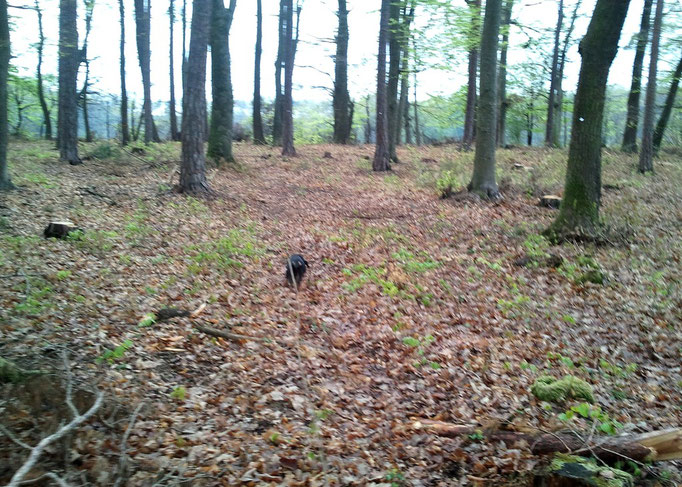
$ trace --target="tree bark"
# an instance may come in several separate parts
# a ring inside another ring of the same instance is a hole
[[[126,86],[125,57],[125,17],[124,2],[123,0],[119,0],[120,28],[120,75],[121,93],[120,106],[121,128],[121,145],[125,146],[129,143],[130,137],[130,133],[128,117],[128,100]]]
[[[499,101],[498,108],[497,140],[497,144],[500,148],[505,146],[506,116],[507,109],[506,88],[507,64],[507,57],[509,41],[509,31],[511,22],[511,18],[514,0],[507,0],[503,9],[502,40],[498,78],[499,87],[498,88],[498,97]]]
[[[336,42],[335,71],[335,77],[333,97],[334,124],[333,133],[333,139],[335,143],[342,144],[348,144],[350,141],[350,137],[352,125],[352,119],[350,116],[350,96],[348,90],[348,44],[349,40],[348,19],[348,11],[346,5],[346,0],[338,0],[338,26]]]
[[[285,35],[286,39],[284,53],[284,64],[285,77],[283,101],[282,114],[282,156],[296,156],[296,151],[294,147],[293,99],[293,74],[298,37],[301,8],[297,1],[297,20],[294,38],[293,13],[293,0],[286,0],[287,7]]]
[[[378,57],[377,80],[376,107],[376,141],[375,152],[373,162],[373,171],[381,172],[390,170],[389,138],[388,131],[386,72],[386,49],[389,33],[389,13],[391,0],[382,0],[381,9]]]
[[[153,123],[151,99],[150,58],[150,32],[151,28],[150,23],[150,0],[134,0],[136,25],[136,35],[138,56],[143,85],[143,114],[145,128],[144,135],[144,140],[146,144],[155,141],[153,135]]]
[[[502,0],[487,0],[485,10],[483,29],[481,39],[480,95],[477,118],[476,144],[473,175],[468,189],[486,199],[496,199],[500,197],[495,175],[496,128],[497,124],[496,109],[498,100],[497,95],[497,54]]]
[[[549,147],[556,147],[558,144],[558,133],[554,115],[557,108],[556,104],[558,97],[558,81],[560,39],[560,35],[563,23],[563,0],[560,0],[558,7],[558,18],[555,30],[550,79],[550,89],[548,99],[548,108],[546,120],[545,137],[545,145]]]
[[[639,120],[641,85],[641,80],[643,68],[643,63],[650,30],[650,20],[653,0],[645,0],[641,21],[640,30],[638,34],[636,52],[633,67],[632,82],[627,104],[627,114],[622,146],[622,150],[629,153],[633,153],[637,152],[637,136]]]
[[[37,48],[38,59],[37,70],[37,94],[43,115],[43,124],[45,128],[45,139],[50,140],[52,139],[52,126],[49,107],[48,106],[45,98],[42,71],[43,53],[44,51],[45,37],[43,29],[42,16],[42,11],[39,4],[39,0],[35,0],[35,8],[37,15],[39,40]]]
[[[231,76],[229,41],[230,30],[236,6],[236,0],[230,0],[229,8],[225,8],[223,0],[213,0],[213,6],[210,38],[212,66],[212,106],[207,155],[215,160],[219,167],[222,160],[229,163],[234,162],[232,150],[233,114],[233,107],[234,103]]]
[[[389,60],[387,90],[388,145],[390,160],[394,162],[399,162],[396,151],[397,140],[399,132],[398,85],[400,76],[401,44],[401,15],[400,2],[392,1],[389,10],[389,25],[388,29],[389,41]]]
[[[7,0],[0,0],[0,191],[9,190],[15,188],[11,181],[7,160],[8,135],[8,80],[10,53],[10,32],[9,28]]]
[[[370,103],[370,97],[369,93],[366,97],[365,101],[366,121],[364,130],[365,134],[365,143],[368,144],[371,142],[371,126]]]
[[[286,40],[285,39],[285,5],[288,0],[280,0],[280,5],[278,21],[278,50],[275,65],[275,91],[273,124],[272,145],[277,146],[282,145],[283,104],[282,81],[282,69],[284,62],[284,56]]]
[[[577,0],[572,14],[570,23],[564,41],[563,47],[560,56],[558,78],[557,95],[556,110],[554,116],[557,135],[555,142],[556,147],[564,146],[566,142],[561,143],[560,138],[561,128],[563,124],[565,134],[565,125],[563,114],[564,91],[562,86],[563,82],[567,53],[570,41],[574,28],[578,12],[582,2],[582,0]]]
[[[257,27],[255,51],[254,76],[254,87],[253,110],[253,131],[254,143],[258,145],[262,145],[266,143],[264,134],[261,110],[261,68],[262,46],[262,0],[257,0]]]
[[[480,41],[480,18],[481,0],[465,0],[470,8],[471,22],[471,29],[468,40],[470,47],[468,55],[468,73],[467,96],[462,146],[464,150],[469,150],[473,143],[475,135],[477,94],[477,83],[478,61],[479,55],[478,48]]]
[[[80,51],[81,57],[80,62],[85,63],[85,74],[82,88],[79,97],[82,104],[83,118],[85,133],[87,142],[93,142],[93,136],[90,127],[90,123],[88,111],[89,68],[89,59],[87,54],[89,37],[92,24],[92,17],[95,3],[94,0],[89,0],[85,2],[86,13],[85,16],[85,33],[83,45]]]
[[[401,64],[399,76],[400,76],[400,91],[397,114],[396,129],[396,145],[401,145],[401,134],[403,126],[408,127],[409,123],[408,119],[409,113],[408,109],[409,83],[409,51],[410,27],[414,17],[416,4],[416,0],[412,0],[408,11],[407,3],[405,4],[402,16],[402,22],[400,30]]]
[[[653,172],[653,162],[654,148],[653,144],[654,116],[655,107],[657,66],[658,61],[664,0],[656,0],[656,10],[654,20],[649,71],[645,101],[642,142],[640,153],[638,169],[640,173]]]
[[[175,19],[174,0],[170,0],[169,9],[169,70],[170,92],[169,108],[170,116],[170,136],[171,140],[175,141],[179,140],[179,135],[176,108],[175,85],[174,51],[174,29]]]
[[[183,0],[181,16],[182,34],[182,63],[181,67],[182,83],[182,90],[183,96],[186,81],[187,59],[187,54],[186,50],[187,46],[186,39],[187,23],[187,19],[186,4],[187,0]],[[184,106],[184,99],[183,104]]]
[[[658,153],[667,124],[669,120],[679,85],[680,80],[682,76],[682,58],[681,58],[674,73],[670,88],[661,114],[657,123],[653,138],[654,154]]]
[[[210,192],[205,172],[204,137],[206,110],[206,99],[205,95],[207,50],[211,20],[211,11],[213,0],[194,0],[189,53],[187,64],[186,82],[183,95],[182,140],[182,156],[180,180],[180,191],[185,193],[198,194]]]
[[[78,46],[77,17],[77,0],[60,0],[59,37],[59,53],[58,136],[58,145],[60,153],[60,159],[68,162],[72,165],[77,165],[83,163],[78,155],[77,137],[78,127],[78,110],[76,82],[78,69],[80,61]]]
[[[421,146],[422,144],[421,128],[420,128],[418,108],[417,91],[417,70],[415,69],[413,80],[414,88],[414,100],[413,105],[414,117],[415,141],[417,146]]]
[[[545,233],[554,240],[595,235],[599,225],[599,212],[601,196],[601,135],[606,86],[609,70],[617,51],[619,38],[629,5],[629,0],[598,0],[586,34],[581,42],[579,51],[582,57],[582,61],[577,91],[575,98],[572,131],[567,167],[564,196],[557,218]]]

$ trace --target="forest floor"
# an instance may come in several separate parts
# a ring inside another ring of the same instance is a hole
[[[86,427],[46,452],[31,476],[52,470],[83,485],[110,485],[126,464],[131,485],[262,485],[531,485],[530,471],[543,463],[522,446],[482,442],[478,435],[447,439],[411,427],[422,418],[472,425],[498,424],[521,431],[649,431],[682,425],[682,156],[665,153],[656,162],[656,175],[637,175],[635,158],[604,150],[603,219],[626,238],[608,246],[572,245],[552,246],[538,234],[551,222],[557,211],[537,206],[537,196],[562,191],[565,151],[521,148],[497,152],[503,201],[493,205],[470,197],[438,198],[437,180],[468,181],[473,156],[454,147],[400,148],[401,163],[385,174],[371,173],[372,146],[300,146],[298,158],[282,158],[275,148],[236,144],[237,167],[209,171],[212,199],[198,199],[174,193],[179,145],[161,144],[134,155],[107,144],[82,145],[82,154],[96,156],[75,167],[59,163],[50,143],[12,144],[9,159],[17,190],[0,196],[0,356],[29,368],[60,367],[59,349],[67,348],[79,390],[77,405],[86,406],[95,387],[105,393],[106,405]],[[0,423],[30,446],[55,428],[66,408],[60,381],[42,381],[42,387],[0,385]],[[582,401],[553,404],[536,400],[529,388],[543,374],[579,376],[591,385],[601,413],[588,420],[561,416]],[[0,482],[6,482],[28,454],[0,433]],[[286,256],[300,252],[311,264],[299,294],[284,284]],[[662,485],[681,485],[682,462],[639,468],[644,478]],[[86,232],[80,240],[43,240],[43,227],[54,219],[69,219]],[[149,314],[168,306],[191,310],[205,306],[198,315],[154,323]],[[199,324],[265,340],[217,339],[196,330]],[[121,440],[137,405],[143,404],[125,445],[130,461],[120,461]],[[582,281],[591,270],[603,273],[603,285]],[[563,258],[559,268],[544,264],[549,253]],[[525,267],[514,264],[523,255],[531,258]]]

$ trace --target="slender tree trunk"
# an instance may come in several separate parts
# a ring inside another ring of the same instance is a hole
[[[293,0],[287,0],[287,18],[285,35],[286,39],[284,54],[284,61],[285,81],[283,101],[282,140],[282,156],[296,156],[294,145],[293,101],[293,73],[297,46],[301,7],[297,2],[297,19],[294,38],[293,13]]]
[[[89,59],[87,54],[89,37],[92,24],[92,18],[95,3],[94,0],[85,1],[86,12],[85,17],[85,34],[82,48],[80,52],[81,56],[81,62],[85,64],[85,75],[83,85],[80,94],[80,100],[82,104],[83,117],[86,139],[87,142],[93,142],[93,136],[90,127],[90,123],[88,111],[89,68]]]
[[[389,10],[389,62],[387,88],[386,94],[387,98],[388,143],[389,155],[392,162],[399,162],[396,151],[397,140],[399,132],[398,86],[400,74],[401,46],[401,14],[400,3],[392,1]]]
[[[548,108],[546,121],[545,138],[545,145],[549,147],[555,147],[558,136],[556,132],[555,113],[557,107],[556,105],[558,97],[558,70],[560,42],[560,36],[563,23],[563,0],[560,0],[558,7],[558,19],[555,30],[554,45],[551,68],[550,81],[550,88],[548,100]]]
[[[609,70],[617,51],[619,38],[629,5],[629,0],[597,0],[594,12],[586,34],[581,42],[579,51],[582,57],[582,61],[574,108],[572,131],[569,151],[564,196],[557,218],[546,232],[553,240],[594,235],[599,225],[599,212],[601,196],[601,135],[606,86]]]
[[[681,58],[674,73],[670,88],[661,114],[655,129],[653,138],[654,154],[658,153],[667,124],[669,120],[679,85],[680,80],[682,77],[682,58]]]
[[[77,76],[80,59],[78,44],[77,19],[77,0],[60,0],[59,35],[59,81],[58,140],[58,145],[60,152],[60,159],[68,162],[72,165],[77,165],[83,163],[78,155],[78,139],[77,135],[78,127]]]
[[[187,19],[186,4],[187,0],[183,0],[181,16],[182,34],[182,62],[181,69],[182,73],[183,93],[184,96],[184,88],[186,81],[187,59],[187,45],[186,41],[187,23]]]
[[[409,68],[408,61],[402,65],[405,69],[402,74],[401,89],[401,99],[400,103],[403,123],[403,129],[405,133],[405,144],[410,145],[413,143],[411,128],[409,93]]]
[[[400,30],[401,64],[399,76],[400,76],[400,91],[396,121],[396,127],[395,131],[396,135],[396,145],[401,145],[401,132],[408,113],[407,110],[409,91],[409,49],[410,29],[411,23],[414,18],[416,0],[412,0],[408,12],[406,3],[402,16],[402,22]]]
[[[653,172],[654,168],[653,163],[654,147],[653,143],[655,100],[656,96],[656,84],[657,68],[663,11],[664,0],[656,0],[656,10],[654,20],[650,60],[644,111],[642,143],[639,160],[639,165],[638,169],[640,173]]]
[[[45,98],[42,73],[42,65],[45,39],[42,21],[42,12],[39,4],[39,0],[35,0],[35,8],[38,20],[38,26],[39,40],[37,48],[38,53],[37,76],[37,94],[43,115],[43,124],[45,128],[45,139],[50,140],[52,139],[52,127],[50,115],[50,111]]]
[[[499,86],[498,89],[499,106],[497,130],[497,144],[500,148],[505,146],[506,114],[507,110],[506,87],[507,65],[507,57],[509,41],[509,33],[512,11],[514,0],[507,0],[503,9],[502,38],[498,79]]]
[[[365,130],[365,143],[367,144],[371,143],[371,126],[370,103],[370,96],[367,94],[365,102],[366,119]]]
[[[274,104],[273,129],[273,138],[272,142],[274,146],[282,145],[283,104],[282,81],[282,67],[284,63],[286,42],[285,29],[286,20],[285,7],[287,0],[280,0],[280,8],[278,20],[278,48],[277,57],[275,63],[275,88],[276,90]]]
[[[204,137],[206,106],[206,97],[205,93],[206,77],[207,51],[211,21],[211,11],[213,0],[194,0],[189,53],[187,64],[186,82],[183,95],[182,140],[182,156],[180,180],[180,191],[192,194],[210,192],[205,172]]]
[[[230,0],[229,8],[225,8],[223,0],[213,0],[210,40],[212,65],[212,106],[210,130],[207,155],[215,160],[218,166],[222,161],[229,162],[235,162],[232,151],[233,113],[233,94],[231,76],[229,41],[230,30],[236,6],[236,0]]]
[[[629,153],[633,153],[637,152],[637,136],[639,120],[641,83],[645,52],[648,41],[650,26],[650,22],[653,0],[645,0],[637,42],[636,52],[633,67],[632,81],[627,106],[627,115],[622,145],[622,150]]]
[[[577,0],[572,14],[570,23],[564,41],[562,51],[560,55],[558,78],[557,96],[556,111],[554,115],[557,137],[554,144],[556,147],[565,146],[566,144],[565,140],[566,138],[564,132],[564,142],[560,142],[561,127],[566,125],[563,114],[564,93],[562,85],[563,83],[566,57],[578,12],[582,2],[582,0]]]
[[[382,0],[379,41],[377,77],[376,110],[376,142],[373,166],[373,171],[388,171],[391,169],[390,164],[387,106],[386,67],[386,47],[389,35],[389,13],[391,0]]]
[[[255,52],[254,75],[254,87],[253,110],[253,129],[254,143],[258,145],[262,145],[266,143],[264,134],[261,110],[261,67],[262,45],[262,0],[257,0],[257,30]]]
[[[126,86],[125,55],[125,19],[124,0],[119,0],[120,26],[120,73],[121,95],[120,106],[121,128],[121,144],[125,147],[129,142],[130,138],[130,134],[128,118],[128,100]]]
[[[465,0],[470,8],[471,22],[471,28],[468,37],[469,46],[468,61],[468,73],[467,96],[462,144],[463,150],[470,150],[474,140],[475,135],[476,117],[477,91],[478,53],[478,47],[480,43],[480,20],[481,0]]]
[[[155,141],[153,135],[153,123],[151,93],[150,64],[150,31],[151,27],[150,20],[150,0],[134,0],[136,24],[136,32],[138,55],[143,84],[143,92],[144,96],[143,107],[145,129],[144,134],[144,140],[146,144]]]
[[[348,44],[349,40],[348,19],[348,11],[346,7],[346,0],[338,0],[338,26],[336,42],[335,71],[335,77],[333,97],[334,124],[333,133],[333,139],[335,143],[342,144],[348,144],[350,141],[350,136],[352,124],[352,119],[350,116],[350,96],[348,90]]]
[[[6,191],[14,188],[10,177],[7,159],[8,137],[8,80],[10,53],[10,32],[9,28],[7,0],[0,0],[0,191]]]
[[[496,127],[497,123],[496,108],[498,99],[497,94],[497,71],[498,41],[501,12],[501,0],[487,0],[485,10],[483,29],[481,39],[480,95],[477,118],[476,145],[473,175],[468,189],[487,199],[496,199],[500,197],[495,175]]]
[[[175,85],[174,50],[174,29],[175,21],[174,0],[170,0],[169,9],[169,69],[170,91],[169,111],[170,113],[170,136],[171,140],[175,141],[179,140],[179,135],[176,108]]]
[[[421,130],[419,122],[418,104],[417,97],[417,72],[415,68],[413,80],[414,88],[414,98],[413,107],[414,115],[415,137],[415,141],[417,146],[422,146],[422,141]]]

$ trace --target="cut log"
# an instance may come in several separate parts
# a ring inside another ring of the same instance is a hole
[[[81,231],[72,222],[66,221],[55,221],[48,224],[43,233],[45,238],[52,238],[65,239],[69,234],[76,231]]]
[[[546,195],[541,197],[539,202],[539,206],[554,209],[559,209],[562,199],[561,197],[554,195]]]
[[[628,435],[617,437],[603,437],[591,438],[589,434],[580,435],[576,433],[554,433],[532,434],[520,432],[499,430],[481,432],[489,441],[502,441],[506,443],[526,443],[534,455],[545,455],[557,453],[577,454],[583,456],[595,456],[608,463],[620,460],[651,461],[665,461],[682,459],[682,427],[634,435]],[[459,425],[438,421],[421,419],[413,423],[412,428],[429,432],[442,436],[453,437],[477,433],[481,428],[467,425]]]
[[[331,152],[327,151],[326,151],[323,156],[323,158],[328,159],[333,159]]]

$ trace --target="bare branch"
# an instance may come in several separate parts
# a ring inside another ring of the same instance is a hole
[[[125,473],[127,470],[127,455],[126,451],[127,447],[127,442],[138,415],[144,404],[142,402],[138,404],[130,418],[128,426],[121,441],[118,473],[118,477],[113,487],[117,487],[125,481]]]

